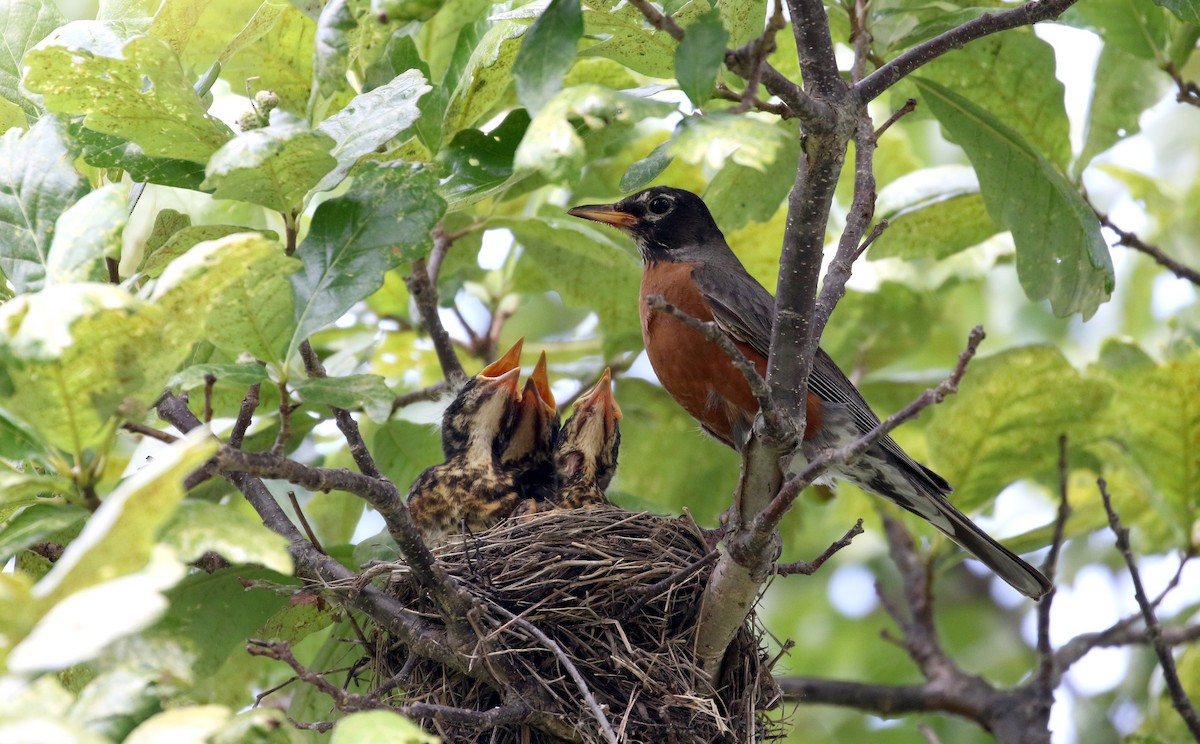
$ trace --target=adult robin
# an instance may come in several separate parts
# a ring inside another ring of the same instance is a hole
[[[546,356],[543,351],[523,389],[511,433],[500,455],[500,465],[513,473],[514,480],[522,499],[532,499],[535,504],[548,503],[557,491],[554,458],[555,443],[559,434],[560,423],[555,400],[549,385]],[[523,513],[537,510],[530,505],[522,509]]]
[[[499,457],[511,436],[520,404],[519,387],[521,339],[502,357],[486,367],[463,387],[443,414],[442,439],[445,461],[424,471],[412,484],[407,499],[412,518],[428,544],[437,546],[458,530],[473,532],[486,530],[511,513],[522,497],[516,482],[516,470],[502,465]]]
[[[554,461],[558,482],[557,506],[567,509],[609,503],[604,493],[615,474],[620,440],[619,421],[623,415],[612,394],[610,370],[606,368],[596,386],[576,402],[574,411],[562,428],[554,455]]]
[[[742,448],[759,407],[746,381],[720,348],[674,316],[648,309],[647,297],[657,295],[695,319],[714,322],[755,365],[760,374],[765,374],[775,299],[747,272],[726,241],[702,199],[688,191],[662,186],[644,190],[615,203],[575,207],[568,214],[614,226],[633,237],[644,260],[640,304],[643,338],[649,359],[663,387],[709,434],[734,449]],[[945,498],[953,490],[943,478],[912,459],[889,437],[882,438],[851,465],[832,468],[830,473],[887,499],[930,522],[1020,592],[1037,600],[1052,587],[1041,573],[983,532]],[[880,422],[856,388],[823,350],[817,349],[809,382],[802,452],[809,459],[822,450],[847,444],[870,431]]]

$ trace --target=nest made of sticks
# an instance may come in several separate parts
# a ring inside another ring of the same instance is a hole
[[[566,654],[622,742],[742,742],[778,738],[779,722],[766,716],[780,698],[763,644],[763,633],[752,613],[728,649],[720,678],[715,686],[698,666],[692,651],[701,598],[713,561],[701,562],[710,551],[700,530],[689,517],[675,519],[607,507],[553,512],[507,521],[481,535],[470,536],[435,551],[446,567],[486,608],[473,624],[479,655],[500,657],[517,670],[523,683],[539,687],[553,717],[571,729],[579,742],[603,741],[595,711],[586,705],[581,686],[534,627]],[[384,679],[406,670],[394,704],[432,703],[484,712],[504,702],[493,688],[473,678],[418,656],[377,630],[375,670]],[[524,722],[483,730],[468,724],[432,719],[423,723],[448,742],[556,742],[565,740]],[[410,608],[438,623],[437,610],[403,563],[397,563],[387,582],[387,590]]]

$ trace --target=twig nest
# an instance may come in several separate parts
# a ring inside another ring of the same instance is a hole
[[[524,625],[504,616],[497,605],[529,622],[558,645],[577,669],[621,742],[741,742],[770,739],[780,735],[778,723],[765,716],[780,700],[763,645],[763,634],[752,613],[730,647],[716,686],[698,666],[692,652],[701,596],[713,562],[695,566],[709,551],[701,531],[690,518],[671,519],[607,507],[545,513],[507,521],[486,533],[444,546],[436,552],[447,568],[487,609],[472,622],[480,665],[501,657],[518,670],[522,683],[540,688],[553,716],[584,742],[604,742],[597,719],[562,661]],[[506,702],[488,685],[423,658],[410,657],[408,649],[381,636],[376,668],[382,680],[408,669],[392,704],[430,703],[485,712]],[[423,724],[449,742],[557,742],[565,740],[527,722],[485,730],[464,723],[430,719]],[[437,621],[437,610],[403,564],[395,564],[388,590],[411,609]]]

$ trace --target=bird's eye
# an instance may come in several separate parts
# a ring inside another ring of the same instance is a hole
[[[669,212],[672,206],[672,202],[668,197],[660,196],[652,199],[648,204],[648,208],[651,213],[658,215],[664,215]]]

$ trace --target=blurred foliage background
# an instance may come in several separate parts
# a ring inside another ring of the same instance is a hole
[[[185,495],[180,479],[212,452],[200,438],[165,445],[120,425],[161,426],[147,408],[164,387],[188,392],[199,415],[209,374],[214,430],[225,437],[250,384],[260,383],[262,399],[245,448],[280,447],[301,462],[354,467],[327,405],[354,409],[382,471],[402,487],[441,457],[436,423],[445,400],[393,403],[442,379],[403,280],[437,234],[451,243],[437,276],[443,316],[470,374],[523,335],[527,365],[546,350],[556,397],[565,402],[611,365],[624,418],[620,469],[610,495],[622,506],[676,515],[684,508],[709,527],[730,502],[738,458],[704,436],[654,381],[641,352],[636,302],[640,263],[634,246],[613,231],[566,217],[563,210],[661,182],[703,195],[740,258],[767,287],[774,289],[788,193],[802,145],[797,125],[713,96],[714,85],[742,88],[712,52],[756,37],[769,10],[763,0],[667,0],[663,9],[713,49],[686,48],[650,28],[632,5],[604,0],[492,3],[487,0],[101,1],[5,0],[0,109],[0,474],[0,740],[146,741],[195,730],[214,741],[297,741],[321,737],[274,724],[335,717],[327,700],[297,684],[243,709],[289,675],[280,664],[244,654],[246,637],[288,638],[305,664],[347,675],[354,657],[350,619],[317,602],[297,602],[288,554],[231,486],[214,479]],[[1082,0],[1057,23],[995,35],[941,58],[872,104],[877,123],[914,96],[919,105],[881,137],[875,160],[880,215],[892,224],[862,259],[822,342],[882,414],[894,411],[947,373],[976,323],[989,334],[958,395],[896,432],[901,445],[956,485],[956,503],[1019,552],[1046,547],[1056,506],[1058,436],[1068,435],[1072,513],[1053,622],[1056,645],[1136,610],[1094,483],[1105,476],[1156,593],[1197,545],[1200,360],[1195,288],[1140,253],[1099,243],[1087,204],[1184,263],[1200,267],[1200,110],[1177,100],[1174,80],[1198,80],[1196,4]],[[775,580],[761,606],[776,642],[794,641],[778,672],[891,683],[918,682],[919,672],[879,631],[890,626],[872,583],[896,590],[873,499],[843,485],[810,491],[784,523],[784,561],[815,556],[862,515],[868,532],[815,576]],[[1014,684],[1032,670],[1032,605],[968,563],[936,533],[908,520],[938,564],[939,630],[964,669]],[[1166,702],[1149,650],[1096,650],[1067,676],[1052,717],[1056,742],[1180,741],[1185,733]],[[968,722],[934,715],[885,721],[850,710],[788,705],[794,742],[924,742],[923,722],[945,743],[991,740]],[[323,545],[349,565],[395,552],[379,522],[357,497],[272,486],[295,494]],[[998,4],[875,0],[866,7],[874,54],[884,60]],[[403,722],[360,713],[334,741],[420,740]],[[1162,616],[1181,623],[1196,615],[1200,579],[1189,569]],[[332,379],[307,379],[296,350],[309,337]],[[794,41],[785,29],[770,62],[799,80]],[[849,43],[848,7],[827,5],[834,42]],[[828,237],[836,242],[853,187],[845,172]],[[210,574],[185,565],[211,549],[236,565]],[[1196,649],[1179,655],[1185,686],[1200,692]],[[280,391],[299,406],[280,435]]]

